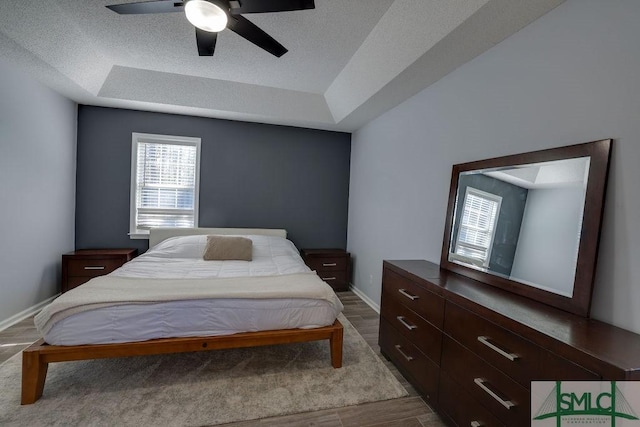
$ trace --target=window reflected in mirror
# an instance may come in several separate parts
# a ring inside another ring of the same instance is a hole
[[[564,296],[572,297],[574,283],[590,161],[589,157],[576,158],[506,167],[461,172],[458,181],[454,221],[450,240],[449,261],[463,265]]]
[[[465,192],[461,219],[459,224],[457,236],[454,236],[455,250],[450,257],[481,267],[488,267],[495,234],[496,226],[501,203],[502,197],[467,186]]]

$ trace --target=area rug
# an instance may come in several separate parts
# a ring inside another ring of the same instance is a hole
[[[33,405],[20,406],[21,374],[21,354],[16,355],[0,366],[0,426],[115,426],[204,426],[346,406],[407,396],[407,392],[348,321],[341,315],[344,327],[343,368],[331,368],[328,340],[274,346],[192,353],[57,363],[50,364],[43,397]]]

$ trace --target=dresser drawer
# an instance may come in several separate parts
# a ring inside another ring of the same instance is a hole
[[[572,380],[601,380],[601,376],[586,369],[568,360],[547,351],[545,350],[543,355],[540,359],[538,370],[530,375],[530,380],[545,380],[549,381],[554,380],[561,380],[565,381]]]
[[[437,405],[437,400],[439,367],[434,363],[415,346],[384,319],[384,318],[380,318],[380,327],[379,344],[384,354],[397,366],[400,371],[416,388],[424,397],[427,402],[432,405]]]
[[[514,381],[506,375],[487,363],[453,340],[446,336],[443,339],[442,370],[447,374],[480,403],[484,407],[497,417],[499,421],[508,426],[525,426],[530,424],[530,392],[524,387]]]
[[[485,408],[481,405],[468,393],[459,385],[446,374],[443,372],[440,377],[439,402],[439,407],[456,425],[460,426],[505,427],[502,423]]]
[[[72,259],[68,260],[68,272],[69,276],[74,276],[97,277],[112,272],[123,264],[123,259],[103,258],[96,258],[94,259]]]
[[[444,313],[444,299],[441,297],[419,286],[414,282],[403,277],[392,271],[385,269],[383,276],[383,290],[389,296],[399,301],[439,329],[442,328]]]
[[[597,375],[567,360],[555,355],[518,335],[496,325],[454,304],[447,302],[446,308],[444,332],[497,368],[529,389],[531,380],[579,380],[598,379]]]
[[[381,310],[381,315],[403,335],[415,345],[428,357],[439,366],[440,362],[442,340],[442,332],[429,323],[420,316],[395,299],[390,297],[383,292]]]
[[[306,259],[307,266],[313,270],[318,271],[347,271],[348,267],[348,256],[344,256],[332,257],[327,256],[325,257],[310,257]]]

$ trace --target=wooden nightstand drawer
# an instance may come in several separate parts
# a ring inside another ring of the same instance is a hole
[[[62,255],[62,292],[65,292],[86,282],[92,278],[107,274],[115,270],[134,257],[137,253],[137,249],[96,249],[94,250],[79,250],[66,254]]]
[[[63,292],[65,292],[76,287],[81,285],[92,279],[92,277],[90,276],[69,276],[66,281],[67,282],[63,282]],[[66,283],[66,287],[65,289],[65,285]]]
[[[68,272],[69,276],[82,276],[95,277],[107,274],[119,267],[123,264],[122,259],[113,259],[105,258],[101,259],[98,258],[94,259],[70,259],[68,262]]]
[[[348,287],[348,280],[346,271],[316,271],[316,272],[320,278],[335,288],[338,287]]]
[[[346,271],[347,269],[348,258],[345,256],[336,257],[332,257],[326,256],[328,257],[307,258],[306,264],[312,269],[318,271]]]
[[[342,249],[301,249],[301,255],[306,265],[317,273],[319,277],[329,284],[336,291],[348,290],[350,271],[350,254]]]

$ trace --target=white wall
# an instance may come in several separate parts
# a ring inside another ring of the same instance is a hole
[[[571,297],[575,278],[576,265],[584,202],[584,187],[570,187],[539,189],[532,189],[528,191],[527,199],[510,278],[535,285],[542,285],[542,288]]]
[[[58,293],[60,286],[60,264],[61,254],[74,249],[75,189],[75,164],[77,107],[75,103],[59,95],[23,73],[0,58],[0,285],[0,328],[18,314]]]
[[[407,101],[368,124],[354,134],[352,144],[348,245],[355,258],[354,285],[375,302],[380,302],[382,259],[416,258],[439,262],[451,168],[456,163],[607,138],[615,139],[605,210],[592,313],[594,317],[640,333],[640,229],[637,225],[640,220],[640,61],[640,2],[636,0],[569,0],[488,51],[458,69]]]

